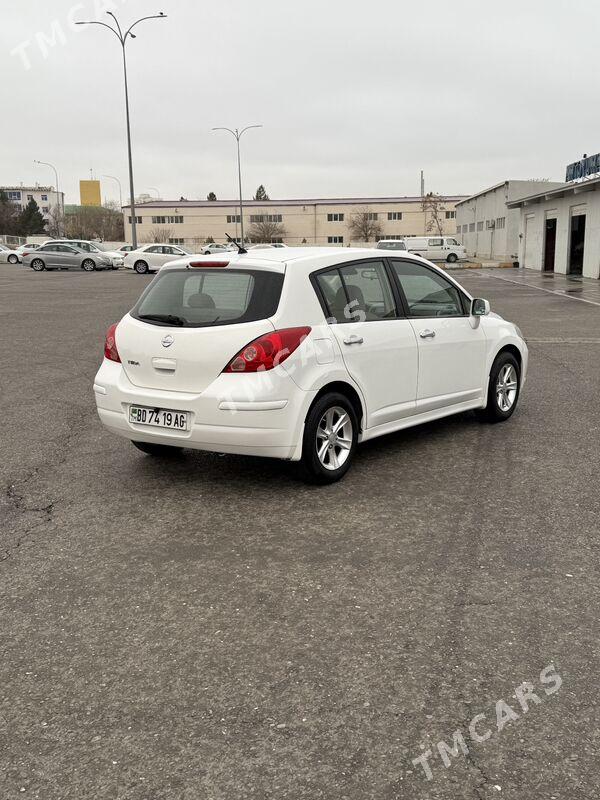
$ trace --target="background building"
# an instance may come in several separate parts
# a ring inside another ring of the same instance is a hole
[[[433,210],[422,211],[422,197],[391,197],[387,198],[365,198],[244,201],[245,236],[256,241],[282,241],[291,245],[311,244],[343,246],[373,241],[377,238],[400,238],[404,236],[438,232]],[[136,208],[137,235],[140,242],[165,241],[193,247],[208,240],[225,241],[227,233],[233,238],[240,238],[239,201],[181,201],[151,201]],[[456,204],[463,196],[443,196],[435,210],[444,234],[454,235],[456,231]],[[357,219],[364,222],[366,227],[379,226],[380,234],[366,237],[352,227],[352,222]],[[131,219],[129,206],[124,206],[125,237],[131,241]]]
[[[49,221],[50,210],[59,205],[61,216],[64,210],[64,192],[57,193],[52,186],[41,186],[37,184],[34,186],[0,186],[0,190],[5,192],[9,201],[13,203],[19,211],[22,211],[28,203],[30,199],[34,199],[46,221]]]
[[[100,181],[96,180],[80,180],[80,204],[83,206],[101,206],[101,190]]]
[[[518,209],[507,207],[508,203],[537,191],[555,188],[563,184],[543,181],[507,180],[460,201],[456,205],[456,214],[457,236],[466,249],[469,256],[503,262],[515,262],[518,258],[519,248],[520,214]]]
[[[600,176],[584,181],[577,180],[510,202],[509,207],[520,215],[519,261],[522,266],[533,269],[600,279]]]

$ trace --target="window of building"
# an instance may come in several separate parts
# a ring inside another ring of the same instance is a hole
[[[136,224],[142,224],[142,217],[140,216],[136,216],[135,219]],[[132,224],[132,216],[129,216],[128,218],[129,224]]]
[[[227,223],[230,224],[240,224],[241,222],[241,217],[238,213],[238,215],[227,215]]]
[[[406,238],[407,237],[403,234],[385,234],[380,238],[387,240],[402,240]]]
[[[46,194],[42,194],[41,197],[41,201],[43,202],[47,202],[48,200],[48,196]]]
[[[42,213],[47,214],[49,211],[49,207],[47,206],[42,206]]]
[[[483,231],[484,224],[483,221],[479,221],[478,223],[477,221],[477,231]]]
[[[369,212],[367,215],[368,220],[371,221],[377,221],[378,219],[378,213],[376,212]]]
[[[343,244],[344,240],[344,236],[328,236],[328,243],[331,244]]]
[[[445,214],[445,218],[448,219],[455,219],[456,217],[456,212],[454,211],[446,211]]]
[[[27,201],[29,201],[33,200],[33,195],[31,194],[27,194]]]
[[[327,216],[327,221],[330,222],[343,222],[344,220],[344,213],[328,213]]]
[[[469,232],[475,232],[475,223],[470,223],[469,226]]]
[[[273,223],[282,223],[283,219],[281,214],[263,214],[259,215],[251,215],[250,220],[251,224],[258,224],[266,222]]]
[[[152,216],[152,224],[166,224],[166,217],[164,216]]]
[[[501,217],[496,219],[496,228],[500,229],[504,229],[505,227],[505,217]]]
[[[403,217],[402,212],[388,212],[387,217],[388,221],[398,221],[402,220]]]
[[[184,245],[185,241],[184,238],[169,238],[169,243],[171,244],[180,245]]]
[[[19,191],[7,191],[7,196],[9,200],[21,200],[21,192]]]

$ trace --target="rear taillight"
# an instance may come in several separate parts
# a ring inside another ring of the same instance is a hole
[[[279,330],[259,337],[248,344],[234,357],[224,370],[225,373],[246,373],[269,370],[277,366],[287,359],[300,345],[311,331],[311,327],[299,327]]]
[[[116,336],[117,322],[116,324],[111,325],[106,334],[104,350],[104,357],[115,362],[121,363],[121,361],[116,344]]]

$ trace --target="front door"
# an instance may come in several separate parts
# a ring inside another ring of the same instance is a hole
[[[544,263],[544,271],[553,273],[555,266],[556,234],[557,230],[557,218],[552,219],[546,219],[545,236]]]
[[[332,331],[339,345],[346,368],[362,392],[366,406],[365,428],[373,428],[413,414],[415,409],[418,361],[418,348],[414,332],[409,320],[403,317],[396,305],[390,281],[383,260],[369,260],[338,267],[319,273],[315,279],[325,306]]]
[[[395,260],[391,262],[399,284],[419,347],[419,364],[417,398],[417,414],[482,398],[486,387],[486,340],[482,324],[473,322],[470,313],[469,300],[458,288],[435,269],[415,262]]]

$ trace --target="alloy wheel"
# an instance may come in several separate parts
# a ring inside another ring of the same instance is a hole
[[[42,260],[40,259],[34,259],[31,264],[32,267],[34,271],[42,271],[44,268],[44,264]]]
[[[505,364],[500,371],[496,385],[496,395],[498,407],[502,412],[510,411],[514,404],[517,396],[518,386],[517,374],[515,368],[512,364]]]
[[[353,431],[352,422],[349,415],[343,407],[333,406],[324,413],[317,428],[316,441],[316,447],[318,459],[324,468],[331,471],[336,470],[343,466],[350,454],[353,440]]]

